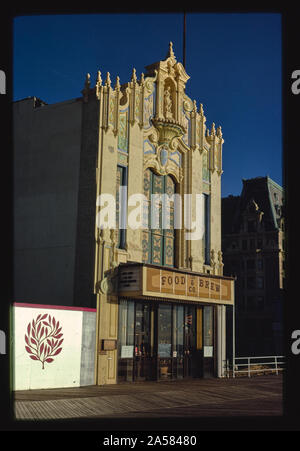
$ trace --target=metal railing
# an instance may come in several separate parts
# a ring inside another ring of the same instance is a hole
[[[228,358],[224,363],[224,376],[228,378],[231,377],[235,378],[238,375],[248,375],[250,378],[252,373],[260,373],[265,374],[265,372],[272,372],[278,375],[280,371],[283,371],[285,363],[284,361],[285,357],[283,356],[260,356],[258,357],[236,357],[231,360],[231,363]]]

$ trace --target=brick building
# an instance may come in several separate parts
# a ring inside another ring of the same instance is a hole
[[[243,188],[240,196],[231,196],[222,199],[222,247],[224,259],[224,273],[236,277],[235,295],[236,299],[235,307],[236,321],[236,356],[258,356],[281,355],[283,351],[282,344],[282,298],[284,279],[284,229],[283,206],[283,189],[268,177],[257,177],[252,179],[243,180]]]

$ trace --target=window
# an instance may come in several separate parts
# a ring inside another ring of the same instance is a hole
[[[257,269],[258,271],[262,271],[263,269],[263,259],[259,258],[258,260],[257,258]]]
[[[147,229],[143,229],[142,247],[143,245],[143,262],[168,266],[174,266],[175,241],[174,218],[174,201],[171,200],[164,205],[160,196],[166,194],[170,197],[175,194],[175,184],[173,180],[170,176],[159,176],[155,174],[148,168],[144,175],[144,194],[147,200],[144,210],[144,216],[148,225]],[[166,224],[163,224],[163,219],[166,219]],[[155,199],[153,195],[159,195]],[[157,223],[153,224],[154,220]],[[157,228],[152,228],[153,225]]]
[[[264,287],[264,281],[263,277],[257,277],[257,288],[259,289],[263,289]]]
[[[247,250],[247,240],[242,240],[242,250]]]
[[[116,219],[117,241],[117,247],[123,249],[125,248],[126,236],[126,226],[127,204],[127,167],[119,166],[118,164],[117,169],[117,175],[116,198]],[[125,189],[120,189],[120,187],[125,187]]]
[[[204,260],[205,264],[209,265],[210,263],[210,196],[206,194],[204,194],[204,222],[205,220],[204,228],[205,226],[204,233],[204,247],[203,245],[204,251]]]

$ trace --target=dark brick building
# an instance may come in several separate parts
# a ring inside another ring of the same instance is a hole
[[[269,356],[282,354],[282,311],[284,275],[284,246],[283,189],[267,176],[244,180],[241,196],[230,196],[222,199],[222,247],[224,263],[224,274],[236,276],[235,308],[236,342],[236,356]],[[232,329],[232,316],[228,316],[228,334]],[[231,352],[230,339],[228,339],[227,357]]]

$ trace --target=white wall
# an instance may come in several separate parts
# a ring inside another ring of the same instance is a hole
[[[90,364],[88,370],[91,374],[82,376],[82,363],[88,356],[90,361],[94,360],[95,347],[94,343],[90,343],[89,348],[83,342],[83,322],[85,311],[66,307],[44,306],[37,306],[25,304],[14,304],[13,309],[13,390],[39,389],[48,388],[73,387],[84,385],[83,381],[90,381],[91,385],[94,378],[94,367]],[[52,352],[51,362],[44,361],[44,370],[42,362],[45,358],[45,346],[50,344],[57,345]],[[33,350],[33,354],[38,354],[39,360],[32,360],[25,347],[30,348],[24,339],[26,335],[30,345],[34,346],[38,351]],[[89,327],[93,329],[96,325],[96,310],[89,309],[89,315],[92,316]],[[32,327],[36,322],[40,314],[38,324],[32,333]],[[49,314],[51,319],[51,328],[44,323],[49,321]],[[38,341],[34,341],[33,332],[36,336],[38,330]],[[58,348],[62,348],[58,354],[54,355]],[[56,330],[58,331],[52,336],[48,335]],[[40,320],[44,315],[48,315],[42,321]],[[28,324],[30,324],[30,329],[28,334]],[[56,325],[59,321],[58,329]]]

